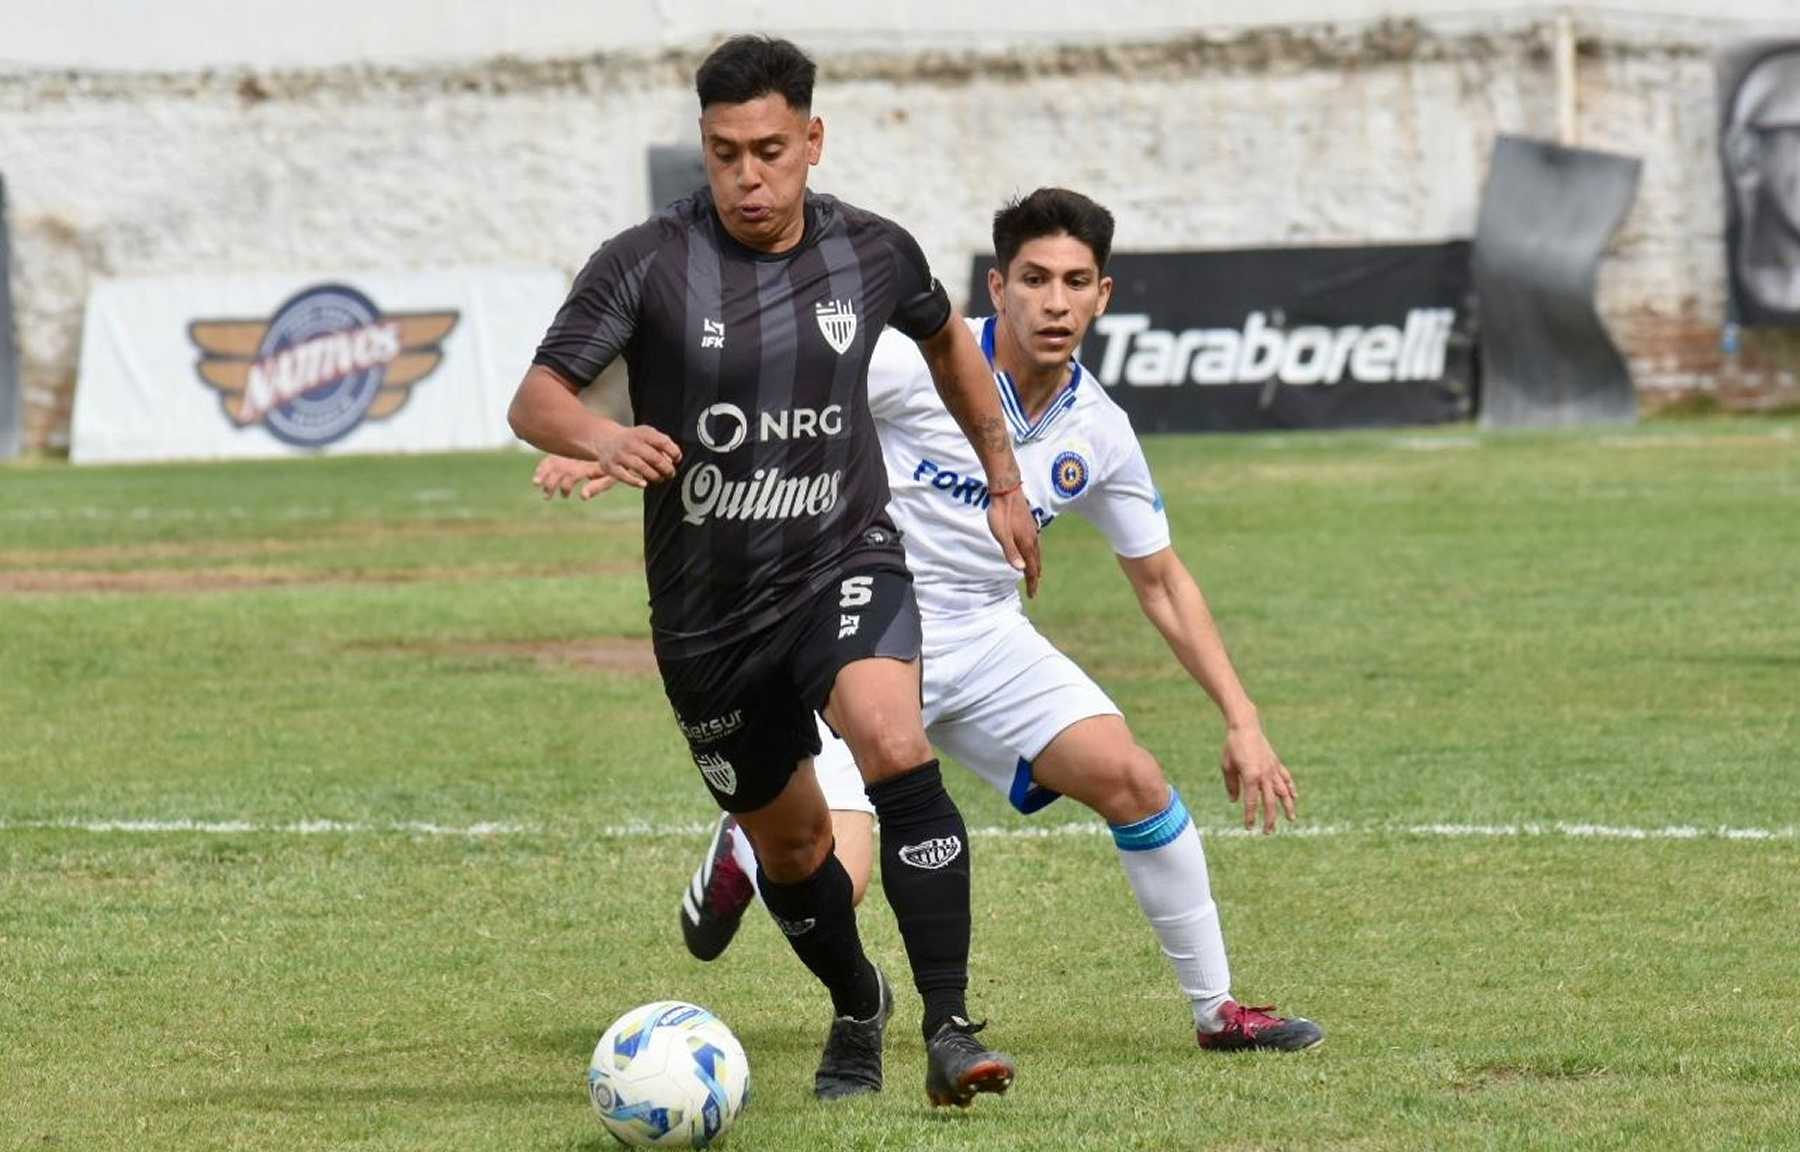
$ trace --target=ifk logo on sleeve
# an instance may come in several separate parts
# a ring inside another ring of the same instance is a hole
[[[239,429],[260,424],[281,441],[303,448],[317,448],[345,437],[364,421],[389,419],[404,407],[416,387],[434,372],[443,359],[442,344],[461,318],[456,311],[385,313],[359,290],[339,283],[309,286],[282,304],[270,318],[198,320],[189,325],[189,335],[200,354],[195,366],[201,381],[218,392],[224,415]]]

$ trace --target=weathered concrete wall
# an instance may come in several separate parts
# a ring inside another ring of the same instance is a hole
[[[645,147],[691,139],[695,113],[688,84],[697,53],[671,50],[547,62],[148,74],[16,72],[0,75],[0,159],[13,195],[14,283],[27,402],[26,445],[63,445],[85,291],[96,276],[215,271],[336,271],[523,260],[577,268],[598,242],[646,213]],[[1532,23],[1461,33],[1402,22],[1346,32],[1315,28],[1174,37],[1115,46],[1018,47],[998,52],[823,51],[818,111],[827,119],[826,158],[815,185],[896,217],[915,231],[947,283],[959,286],[1001,199],[1048,182],[1083,188],[1115,209],[1122,249],[1428,239],[1471,234],[1494,133],[1555,134],[1555,98],[1547,27]],[[1722,377],[1716,346],[1723,306],[1722,201],[1716,170],[1710,49],[1681,36],[1600,37],[1588,32],[1579,59],[1581,143],[1643,156],[1642,192],[1602,276],[1602,303],[1648,390],[1696,386]],[[1793,355],[1757,344],[1742,361],[1764,373],[1737,385],[1792,385]]]
[[[278,0],[0,0],[0,65],[162,72],[222,67],[313,68],[348,64],[468,61],[503,55],[552,60],[595,52],[693,49],[722,34],[753,30],[791,36],[817,50],[864,48],[908,51],[976,46],[992,51],[1062,42],[1129,42],[1159,39],[1178,31],[1224,31],[1298,24],[1357,26],[1381,19],[1415,19],[1464,29],[1507,19],[1541,18],[1570,7],[1584,18],[1686,25],[1691,34],[1710,35],[1721,23],[1775,25],[1795,21],[1794,0],[1370,0],[1106,0],[1038,0],[1025,4],[971,4],[964,0],[834,0],[829,4],[796,4],[789,0],[534,0],[528,5],[448,3],[443,0],[310,0],[303,6]]]

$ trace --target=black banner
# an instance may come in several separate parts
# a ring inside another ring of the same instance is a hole
[[[1108,266],[1115,283],[1108,312],[1096,321],[1082,346],[1081,361],[1130,415],[1137,432],[1208,431],[1427,424],[1467,419],[1473,412],[1474,376],[1469,242],[1439,244],[1313,248],[1282,248],[1155,254],[1114,254]],[[990,310],[986,276],[992,258],[979,258],[974,269],[971,314]]]

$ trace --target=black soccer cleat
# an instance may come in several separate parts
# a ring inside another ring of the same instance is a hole
[[[754,884],[732,856],[730,831],[737,825],[729,813],[719,819],[705,855],[681,901],[681,927],[687,950],[698,959],[708,962],[723,953],[738,930],[745,912],[755,897]]]
[[[882,1048],[885,1028],[894,1008],[894,994],[877,966],[875,972],[880,994],[880,1005],[873,1018],[860,1021],[850,1017],[838,1017],[833,1021],[815,1077],[815,1096],[822,1100],[833,1100],[880,1091],[883,1085],[883,1057]]]
[[[977,1093],[1004,1093],[1010,1085],[1016,1070],[1012,1059],[1006,1054],[986,1049],[974,1036],[986,1026],[985,1022],[972,1023],[959,1017],[951,1017],[927,1043],[926,1091],[932,1105],[968,1107]]]
[[[1286,1018],[1274,1014],[1274,1005],[1242,1006],[1227,999],[1220,1011],[1221,1028],[1215,1032],[1196,1032],[1199,1047],[1215,1051],[1298,1051],[1315,1047],[1323,1042],[1324,1032],[1315,1022],[1300,1017]]]

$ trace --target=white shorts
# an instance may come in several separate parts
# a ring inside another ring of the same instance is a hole
[[[923,698],[926,733],[932,744],[988,781],[1021,812],[1034,812],[1059,796],[1033,784],[1030,764],[1063,729],[1092,716],[1122,714],[1108,696],[1077,664],[1038,633],[1025,616],[1009,612],[1000,621],[987,617],[955,629],[925,621]],[[820,720],[821,751],[814,766],[830,809],[873,812],[848,747]]]

